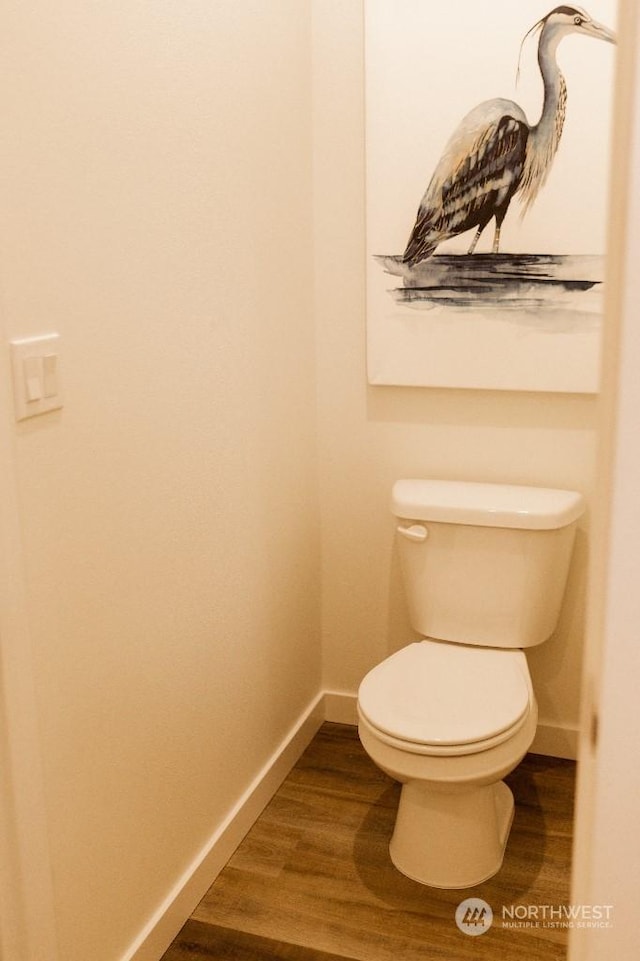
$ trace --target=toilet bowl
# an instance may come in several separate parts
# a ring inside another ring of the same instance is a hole
[[[402,784],[397,818],[389,849],[394,866],[410,878],[435,887],[464,888],[479,884],[500,870],[513,817],[514,799],[503,778],[517,766],[533,742],[537,723],[537,706],[524,649],[545,642],[556,628],[564,594],[577,521],[584,509],[583,497],[575,491],[441,480],[400,480],[393,487],[392,504],[411,624],[422,639],[401,649],[373,668],[362,681],[358,694],[359,733],[364,748],[379,767]]]
[[[403,784],[390,851],[391,860],[401,872],[416,881],[436,887],[463,888],[481,883],[500,869],[514,811],[513,795],[501,779],[514,769],[529,749],[536,730],[537,708],[524,652],[470,647],[427,639],[407,646],[369,672],[361,684],[358,699],[359,734],[366,752],[383,771]]]

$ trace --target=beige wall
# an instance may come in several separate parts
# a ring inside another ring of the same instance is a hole
[[[314,39],[315,173],[315,243],[321,482],[323,530],[323,615],[325,687],[353,693],[365,671],[411,637],[393,547],[393,524],[388,510],[392,481],[403,476],[433,476],[576,488],[589,496],[593,485],[596,401],[593,397],[381,387],[367,388],[365,367],[363,71],[361,3],[323,0],[315,5]],[[586,558],[586,518],[582,523],[568,597],[557,636],[529,655],[543,726],[576,728],[578,721]]]
[[[315,451],[314,329],[312,324],[310,37],[309,6],[296,0],[210,3],[206,1],[15,3],[3,5],[1,230],[2,308],[8,337],[58,330],[63,342],[64,411],[16,427],[15,449],[61,956],[65,961],[115,961],[124,951],[320,688],[318,511]]]

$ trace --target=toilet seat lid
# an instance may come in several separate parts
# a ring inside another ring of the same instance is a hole
[[[395,738],[419,744],[444,746],[470,744],[491,738],[515,726],[529,709],[530,691],[528,667],[524,653],[520,650],[473,647],[431,640],[423,640],[405,647],[371,670],[363,680],[358,693],[358,703],[363,714],[375,728]]]

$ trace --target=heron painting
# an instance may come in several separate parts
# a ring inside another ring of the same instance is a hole
[[[425,0],[366,0],[368,277],[369,371],[370,382],[589,392],[597,388],[607,190],[615,8],[613,0],[598,2],[598,19],[581,7],[565,4],[549,8],[548,2],[492,0],[479,4],[450,0],[441,11]],[[505,90],[514,97],[477,96]]]

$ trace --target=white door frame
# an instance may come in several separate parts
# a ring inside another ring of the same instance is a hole
[[[637,826],[640,795],[640,463],[640,20],[636,0],[624,0],[620,3],[618,61],[613,148],[612,212],[608,246],[609,260],[599,461],[600,483],[593,509],[595,522],[592,539],[587,640],[576,813],[572,904],[605,907],[612,927],[576,928],[570,931],[569,961],[630,961],[638,956],[638,930],[637,893],[640,886],[640,833]]]

